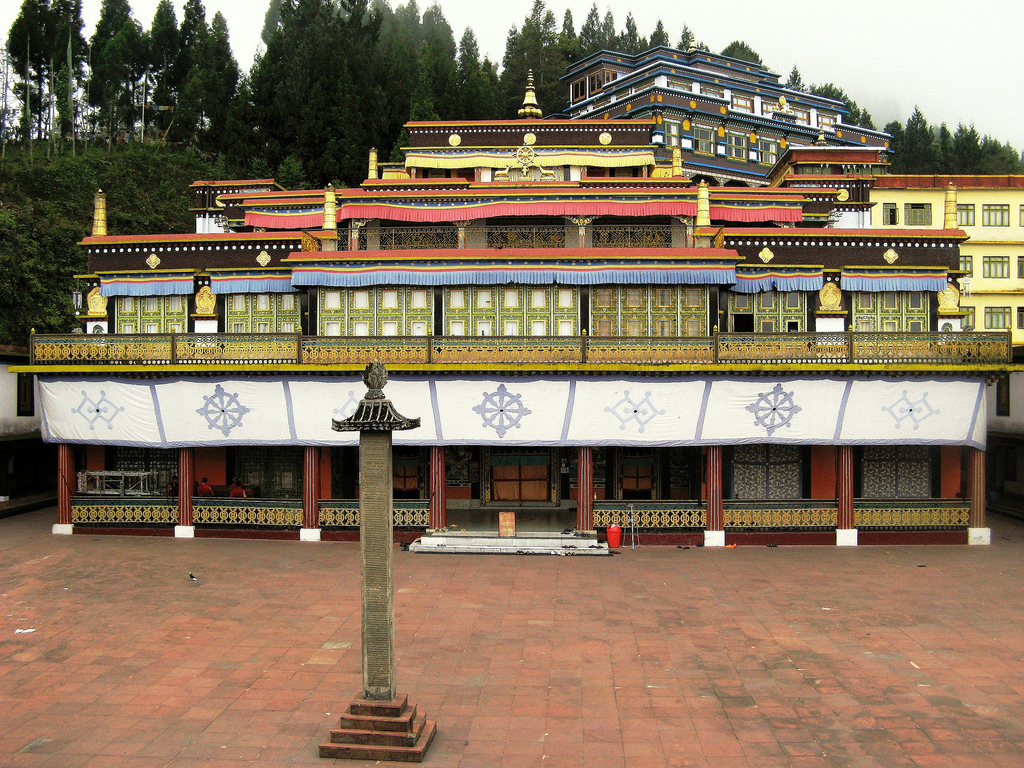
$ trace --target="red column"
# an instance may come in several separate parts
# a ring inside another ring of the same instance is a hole
[[[723,531],[723,503],[722,484],[723,480],[722,465],[722,446],[718,445],[707,446],[706,461],[706,486],[707,508],[706,531]]]
[[[179,513],[178,526],[193,527],[193,492],[195,483],[194,448],[179,448],[178,470],[179,480],[178,497]]]
[[[837,511],[837,528],[846,530],[854,528],[853,491],[853,446],[842,445],[837,448],[837,470],[836,489]]]
[[[430,529],[439,529],[446,526],[446,506],[447,502],[446,491],[446,475],[445,450],[443,446],[432,446],[430,450],[429,491],[429,507]]]
[[[320,448],[316,446],[306,446],[304,454],[303,501],[303,529],[319,529],[318,501],[320,496],[320,469],[319,465],[320,453]]]
[[[582,531],[593,530],[594,526],[593,517],[594,500],[593,479],[594,475],[593,466],[593,449],[589,447],[579,447],[578,452],[577,517],[577,529]]]
[[[985,497],[986,491],[986,469],[985,452],[975,448],[967,448],[969,461],[968,472],[968,486],[970,505],[969,527],[978,529],[986,527],[986,501]]]
[[[76,489],[76,478],[72,445],[67,444],[58,444],[58,525],[69,525],[73,524],[72,513],[72,505],[71,501]]]

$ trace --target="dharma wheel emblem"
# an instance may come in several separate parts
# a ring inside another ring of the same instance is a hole
[[[522,419],[533,412],[524,406],[521,400],[521,395],[509,393],[504,384],[500,384],[495,392],[483,394],[483,399],[481,403],[473,407],[473,411],[482,416],[483,426],[493,428],[497,433],[499,438],[503,438],[509,429],[520,428]]]
[[[781,384],[777,384],[769,393],[758,393],[758,398],[745,408],[754,415],[755,424],[765,428],[769,437],[773,435],[774,431],[782,427],[790,427],[794,416],[802,410],[793,400],[793,392],[785,392]]]
[[[234,428],[241,426],[243,417],[252,410],[238,402],[238,393],[227,393],[220,384],[216,384],[214,395],[204,397],[205,405],[195,411],[207,420],[209,429],[219,429],[226,438]]]

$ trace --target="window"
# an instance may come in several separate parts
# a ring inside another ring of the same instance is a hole
[[[772,309],[775,305],[775,294],[771,291],[760,293],[759,301],[761,309]]]
[[[965,273],[965,276],[969,277],[973,275],[973,256],[969,255],[961,255],[959,267],[961,271]]]
[[[398,291],[394,289],[386,289],[382,291],[382,308],[387,309],[397,309],[399,304],[398,299]]]
[[[519,307],[519,289],[506,289],[504,292],[504,307],[509,308],[515,308]]]
[[[491,336],[492,332],[492,323],[489,321],[479,321],[477,324],[477,336]]]
[[[558,288],[558,308],[572,308],[574,304],[573,288]]]
[[[571,320],[559,320],[558,325],[558,335],[563,336],[569,336],[573,335],[573,324]]]
[[[732,108],[737,111],[752,113],[753,111],[754,101],[752,97],[740,95],[733,95],[732,100]]]
[[[294,322],[280,322],[280,332],[285,333],[295,333],[295,326]]]
[[[674,305],[673,289],[658,288],[655,292],[655,305],[660,308],[668,308]]]
[[[612,308],[614,305],[614,295],[612,289],[608,288],[599,288],[594,293],[594,306],[598,308]]]
[[[365,290],[358,290],[353,292],[353,307],[356,309],[370,309],[370,303],[369,292]]]
[[[122,324],[120,331],[120,333],[125,334],[135,334],[135,324]]]
[[[762,444],[737,446],[733,449],[732,474],[732,497],[736,499],[798,499],[802,497],[802,450],[796,446]]]
[[[415,289],[410,291],[409,298],[410,307],[413,309],[425,309],[427,306],[427,290]]]
[[[996,416],[1010,416],[1010,386],[1009,375],[1002,375],[996,381]],[[1016,464],[1014,451],[1008,451],[1014,458],[1013,464],[1015,469]]]
[[[972,328],[976,327],[975,307],[963,306],[961,308],[965,314],[963,324],[964,328]]]
[[[150,334],[155,334],[159,332],[159,325],[156,323],[146,323],[145,328],[145,333]]]
[[[931,472],[930,449],[926,446],[867,446],[863,449],[862,470],[862,496],[866,498],[928,498],[931,494]]]
[[[889,292],[883,292],[882,297],[882,309],[898,309],[898,300],[896,292]]]
[[[546,289],[531,289],[531,307],[537,309],[547,307],[547,293]]]
[[[1020,207],[1020,221],[1019,223],[1021,227],[1024,227],[1024,205],[1023,203]]]
[[[983,277],[988,278],[1007,278],[1010,276],[1009,269],[1009,256],[985,256],[983,259]]]
[[[795,117],[796,124],[810,125],[810,112],[807,110],[794,107],[792,111]]]
[[[159,312],[159,298],[154,296],[150,296],[145,298],[145,312],[150,313]]]
[[[515,320],[506,320],[504,324],[504,336],[518,336],[519,332],[519,323]]]
[[[341,308],[341,291],[326,291],[324,295],[324,305],[325,309],[330,309],[337,310]]]
[[[1017,266],[1018,278],[1024,279],[1024,256],[1017,256]]]
[[[453,320],[450,325],[450,335],[455,336],[465,336],[465,322],[461,320]]]
[[[786,299],[786,307],[792,309],[799,309],[803,303],[801,301],[802,297],[802,293],[795,291],[785,293]]]
[[[459,308],[465,308],[465,291],[462,289],[452,289],[449,294],[449,306],[454,309]]]
[[[258,294],[256,298],[256,307],[257,311],[270,311],[270,296],[267,294]]]
[[[231,325],[231,333],[245,333],[245,322],[233,322]]]
[[[183,308],[182,301],[182,296],[175,295],[168,298],[168,312],[181,312]]]
[[[476,307],[482,309],[488,309],[492,307],[492,293],[491,289],[476,289]]]
[[[1010,307],[986,307],[984,311],[985,325],[985,329],[1006,329],[1010,327]]]
[[[906,203],[904,213],[905,222],[907,226],[930,226],[932,222],[931,213],[931,203]]]
[[[580,100],[584,97],[585,91],[585,80],[579,80],[572,83],[571,90],[571,98],[573,102]]]
[[[281,309],[284,311],[293,311],[295,307],[295,295],[290,293],[281,294],[280,300],[281,304]]]
[[[696,337],[701,336],[701,320],[694,318],[690,318],[685,321],[685,336],[690,337]]]
[[[663,120],[666,145],[671,146],[678,146],[680,143],[680,122],[673,120]]]
[[[703,290],[699,288],[686,288],[684,295],[684,303],[686,307],[699,307],[703,306]]]
[[[897,205],[894,203],[883,203],[882,222],[885,225],[893,226],[899,224],[899,214]]]
[[[398,325],[397,321],[384,321],[382,324],[382,336],[398,336]]]
[[[823,114],[819,113],[818,116],[818,124],[820,128],[827,129],[834,129],[836,119],[834,115]]]
[[[599,319],[597,322],[597,336],[608,337],[612,336],[613,328],[611,319]]]
[[[759,139],[757,145],[759,153],[759,163],[766,165],[773,165],[777,162],[778,156],[778,144],[775,140]]]
[[[908,298],[908,307],[911,309],[915,309],[919,310],[923,308],[923,293],[919,292],[910,292],[907,294]]]
[[[982,206],[982,226],[1009,226],[1010,222],[1009,205],[993,205],[987,204]]]
[[[427,324],[423,321],[415,321],[411,323],[410,330],[412,336],[427,336]]]
[[[664,337],[670,337],[674,336],[674,320],[670,319],[657,319],[655,322],[655,332],[657,336]]]
[[[130,296],[126,296],[122,298],[122,311],[127,312],[134,312],[134,298]]]
[[[17,416],[34,416],[34,382],[33,375],[28,373],[17,373]]]
[[[546,322],[543,320],[533,320],[531,324],[531,335],[536,336],[545,336],[547,333]]]
[[[873,295],[869,292],[859,292],[857,298],[858,308],[870,310],[873,306]]]
[[[631,318],[626,321],[626,336],[633,337],[639,337],[643,334],[642,325],[642,321],[638,318]]]
[[[642,289],[638,288],[627,288],[625,292],[625,307],[637,308],[643,306],[642,295]]]
[[[366,321],[356,321],[353,325],[353,336],[360,336],[364,337],[369,336],[369,323]]]
[[[245,311],[246,307],[246,298],[244,294],[233,294],[231,298],[231,307],[233,311]]]
[[[775,333],[775,321],[772,319],[763,319],[760,324],[760,333]]]
[[[724,90],[722,89],[709,86],[705,85],[701,85],[701,95],[711,96],[719,98],[724,98]]]
[[[699,126],[694,126],[695,152],[702,154],[713,155],[715,151],[714,147],[715,143],[714,134],[712,129]]]
[[[341,326],[340,322],[335,321],[331,321],[326,323],[325,327],[326,335],[336,337],[341,335]]]
[[[183,327],[181,323],[169,323],[169,332],[174,333],[179,333],[183,332]]]
[[[1017,307],[1017,329],[1024,329],[1024,307]]]
[[[726,151],[727,156],[734,159],[744,161],[748,159],[747,151],[748,143],[748,137],[744,135],[732,133],[728,133],[726,137],[727,140]]]
[[[975,226],[975,206],[972,204],[957,204],[957,227],[971,226]]]
[[[267,322],[257,322],[256,333],[270,333],[270,324]]]

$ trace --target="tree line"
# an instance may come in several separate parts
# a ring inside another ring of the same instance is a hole
[[[376,147],[382,160],[400,160],[407,120],[514,118],[521,104],[528,70],[533,70],[539,104],[547,114],[565,108],[567,87],[559,80],[569,64],[604,48],[634,54],[659,45],[708,50],[685,23],[673,39],[660,19],[648,36],[641,33],[631,12],[620,29],[610,9],[601,15],[595,2],[579,28],[568,9],[559,21],[543,0],[536,0],[521,24],[511,27],[501,63],[482,56],[472,28],[458,39],[436,3],[421,12],[415,0],[392,6],[385,0],[269,0],[262,35],[263,48],[247,73],[240,69],[231,52],[227,22],[219,12],[209,20],[202,0],[186,0],[180,21],[170,0],[160,0],[147,29],[134,16],[128,0],[102,0],[99,19],[91,38],[84,39],[80,0],[24,0],[6,39],[0,129],[3,145],[45,140],[47,152],[66,152],[88,142],[108,148],[131,141],[181,145],[223,160],[239,175],[274,176],[290,188],[357,183],[364,178],[368,148]],[[891,123],[894,172],[1019,173],[1021,159],[1014,149],[961,124],[953,134],[943,125],[931,127],[917,110],[905,124]],[[852,124],[874,128],[871,114],[834,83],[805,85],[795,65],[785,83],[788,87],[843,101]],[[763,65],[760,55],[739,39],[720,53]]]

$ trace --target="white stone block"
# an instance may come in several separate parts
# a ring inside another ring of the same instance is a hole
[[[709,547],[725,547],[725,531],[705,531],[704,538],[704,546]]]
[[[186,526],[176,525],[174,531],[175,538],[195,538],[195,526]]]
[[[858,546],[858,533],[857,529],[836,529],[836,546]]]
[[[317,528],[312,529],[304,528],[300,528],[300,541],[306,541],[317,542],[321,541],[321,529]]]
[[[968,545],[991,545],[991,530],[988,528],[968,528]]]
[[[58,524],[53,524],[52,530],[53,535],[71,535],[73,532],[73,524]]]

